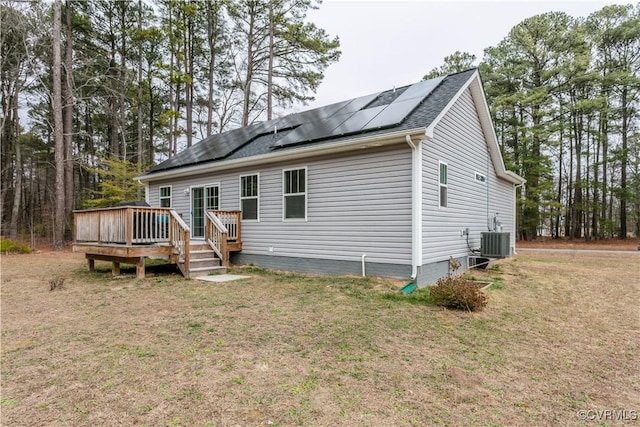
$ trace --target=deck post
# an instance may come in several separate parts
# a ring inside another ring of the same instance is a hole
[[[134,230],[134,216],[133,209],[129,208],[125,208],[126,215],[125,220],[125,236],[127,246],[131,246],[133,241]]]
[[[112,266],[112,274],[113,276],[117,276],[120,275],[120,263],[115,261],[113,261]]]
[[[140,257],[136,265],[136,278],[140,279],[144,279],[145,277],[145,258],[144,256]]]
[[[90,258],[86,261],[88,261],[88,266],[89,272],[94,272],[95,270],[95,259]]]

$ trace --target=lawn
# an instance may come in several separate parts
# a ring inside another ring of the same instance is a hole
[[[494,263],[487,272],[471,272],[476,278],[492,282],[485,311],[474,313],[450,311],[396,296],[400,284],[377,279],[308,277],[246,269],[237,270],[253,278],[220,284],[185,279],[165,271],[143,279],[109,277],[109,264],[96,263],[103,270],[88,274],[84,260],[74,253],[47,253],[2,256],[1,313],[1,426],[55,426],[133,425],[164,426],[332,426],[341,425],[384,426],[619,425],[619,421],[606,420],[614,413],[629,419],[621,424],[633,424],[640,408],[640,258],[639,254],[523,253],[514,258]],[[49,279],[65,277],[63,290],[49,291]]]

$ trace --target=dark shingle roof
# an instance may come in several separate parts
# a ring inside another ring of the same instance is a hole
[[[151,175],[157,172],[210,162],[243,158],[285,150],[305,144],[318,144],[341,141],[364,135],[378,135],[391,131],[399,131],[429,126],[476,70],[471,70],[449,75],[445,77],[341,102],[218,134],[206,138],[149,170],[145,175]],[[367,123],[379,126],[367,128]]]

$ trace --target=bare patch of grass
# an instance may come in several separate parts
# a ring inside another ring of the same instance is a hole
[[[333,278],[304,276],[247,268],[237,271],[253,277],[243,282],[211,283],[184,279],[167,271],[140,281],[132,277],[113,279],[105,272],[87,273],[81,255],[48,253],[2,257],[2,298],[2,391],[0,424],[5,425],[230,425],[581,425],[577,410],[638,409],[640,331],[636,303],[640,298],[636,255],[610,254],[529,253],[495,263],[499,267],[470,273],[478,280],[491,282],[488,305],[481,313],[451,312],[431,305],[425,289],[408,296],[397,293],[398,284],[373,278]],[[49,277],[65,277],[65,292],[42,292]]]

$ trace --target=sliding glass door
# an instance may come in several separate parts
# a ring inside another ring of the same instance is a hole
[[[210,186],[191,187],[191,229],[193,238],[204,238],[205,232],[205,215],[206,211],[219,209],[219,185],[208,185]]]

